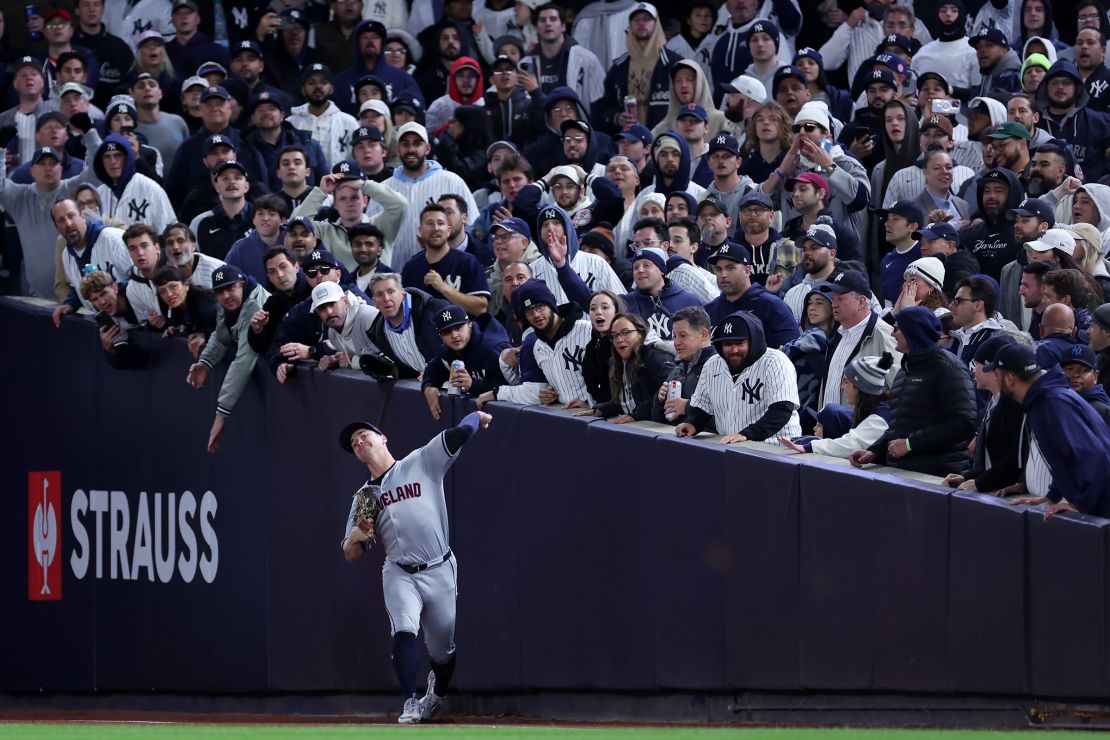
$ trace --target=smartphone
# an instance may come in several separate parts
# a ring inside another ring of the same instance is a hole
[[[532,66],[531,62],[525,59],[519,63],[519,69],[529,74],[533,74]]]
[[[102,310],[97,312],[94,318],[98,328],[106,330],[116,325],[114,319],[108,314]]]

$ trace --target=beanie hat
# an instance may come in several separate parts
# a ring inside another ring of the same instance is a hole
[[[635,252],[632,261],[634,265],[637,260],[647,259],[656,265],[662,273],[666,274],[666,269],[667,257],[665,252],[659,248],[649,247],[645,247]]]
[[[793,124],[799,124],[803,122],[811,122],[819,124],[831,134],[834,131],[831,122],[832,118],[829,109],[826,103],[822,101],[812,101],[812,100],[802,105],[794,120]]]
[[[512,293],[511,300],[514,311],[519,318],[523,319],[525,310],[535,305],[542,304],[551,307],[554,311],[557,307],[556,298],[543,280],[532,278],[525,282]]]
[[[823,437],[827,439],[835,439],[843,436],[849,432],[854,414],[852,409],[844,405],[829,403],[817,413],[817,422],[823,426]]]
[[[613,234],[612,229],[600,224],[579,237],[579,247],[591,247],[600,249],[608,256],[612,259],[615,253],[613,239]]]
[[[1051,66],[1051,62],[1045,55],[1038,53],[1032,53],[1024,61],[1021,66],[1019,79],[1023,79],[1028,68],[1032,66],[1038,66],[1043,68],[1046,72]]]
[[[943,285],[945,277],[945,266],[937,257],[922,257],[910,263],[904,273],[904,278],[917,277],[923,280],[929,285],[939,291],[943,290]]]
[[[913,306],[902,309],[895,316],[897,325],[903,336],[910,351],[922,350],[936,345],[940,338],[942,328],[941,323],[933,311],[922,306]]]
[[[761,19],[751,26],[749,30],[747,39],[749,43],[752,35],[756,33],[764,33],[770,36],[774,44],[777,52],[780,45],[780,32],[778,26],[773,22],[769,20]]]
[[[756,321],[760,320],[748,312],[739,311],[726,317],[715,327],[711,337],[711,343],[716,344],[726,341],[746,340],[751,338],[751,331],[746,317]]]
[[[889,353],[883,353],[882,357],[866,356],[858,356],[844,369],[844,377],[851,381],[861,393],[872,395],[880,395],[885,387],[885,377],[888,370],[893,364],[893,356]]]

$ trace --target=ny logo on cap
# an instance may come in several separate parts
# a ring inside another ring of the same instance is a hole
[[[362,136],[369,135],[369,130],[365,127],[361,127],[357,130],[356,135],[358,136]]]
[[[819,233],[819,229],[815,226],[811,226],[808,230],[806,235],[809,237],[815,237]]]
[[[349,172],[350,168],[349,164],[346,162],[344,162],[340,164],[339,168],[340,172],[345,172],[343,173]]]
[[[726,323],[723,328],[723,332],[726,334],[731,334],[733,331],[733,327],[732,323]]]
[[[887,36],[887,43],[893,43],[897,42],[897,37],[895,34],[891,34]]]
[[[689,103],[691,104],[687,104],[686,109],[692,111],[696,109],[697,104],[693,103]]]
[[[841,272],[843,273],[838,274],[834,279],[834,282],[841,282],[843,278],[845,273]]]
[[[715,143],[720,145],[724,145],[726,142],[726,137],[723,135],[719,135],[721,136],[718,136]]]
[[[270,95],[268,91],[263,91],[258,95],[258,99],[261,100],[269,100],[271,96]]]
[[[719,249],[719,253],[724,254],[728,253],[729,251],[729,245],[725,244]]]
[[[225,274],[223,268],[218,268],[213,274],[212,279],[214,283],[223,281],[225,278]]]
[[[544,219],[555,219],[559,217],[556,211],[552,209],[548,209],[548,210],[544,212]]]
[[[1028,198],[1024,199],[1023,199],[1019,205],[1019,208],[1025,208],[1027,203],[1030,202]]]
[[[529,307],[533,304],[532,299],[529,298],[524,300],[524,305],[525,307]]]
[[[312,260],[318,260],[322,259],[322,254],[321,252],[317,250],[318,251],[313,251],[309,258]]]
[[[881,70],[877,69],[875,69],[872,74],[873,79],[879,79],[883,77],[882,72]]]
[[[128,108],[126,104],[121,103],[117,107],[117,113],[126,113],[128,112]]]
[[[245,40],[240,42],[239,48],[242,49],[251,49],[251,42]]]
[[[760,23],[761,24],[756,24],[752,29],[752,33],[759,33],[764,32],[764,28],[762,24]]]
[[[1084,345],[1077,345],[1071,348],[1071,356],[1077,358],[1082,357],[1083,353]]]
[[[938,115],[934,115],[930,117],[929,122],[931,124],[939,124],[940,119]]]
[[[323,65],[319,63],[316,63],[312,65],[310,69],[314,71],[320,71],[323,69]]]
[[[118,145],[114,142],[108,142],[105,150],[109,152],[118,150]]]
[[[28,56],[25,56],[21,58],[21,63],[34,63],[35,61],[32,57]]]
[[[209,86],[208,91],[212,93],[217,93],[218,91],[218,87],[216,86]]]
[[[444,321],[449,321],[452,317],[452,313],[448,310],[444,311],[441,315],[441,319]]]

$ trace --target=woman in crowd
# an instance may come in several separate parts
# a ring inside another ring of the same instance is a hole
[[[577,414],[601,416],[615,423],[625,423],[650,419],[653,404],[660,387],[667,379],[674,366],[674,356],[651,343],[646,324],[638,314],[622,313],[614,317],[609,327],[608,338],[612,344],[612,353],[609,365],[609,382],[610,400],[590,411]]]
[[[904,272],[903,287],[893,307],[893,314],[908,306],[923,306],[932,311],[948,308],[950,302],[942,291],[945,273],[944,265],[937,257],[923,257],[911,263]]]
[[[164,336],[186,336],[194,361],[198,359],[210,334],[215,331],[217,319],[217,303],[210,293],[192,287],[187,276],[181,268],[169,265],[159,268],[153,279],[164,318],[161,328]]]
[[[782,445],[801,453],[815,453],[835,457],[847,458],[854,449],[866,449],[882,436],[888,427],[889,415],[886,399],[885,381],[887,372],[893,363],[893,356],[885,352],[882,357],[857,357],[845,368],[841,383],[841,397],[848,405],[829,404],[818,416],[818,421],[822,422],[824,439],[819,436],[798,438],[794,440],[783,437],[778,438]],[[846,433],[834,434],[843,429],[844,421],[848,421]]]
[[[886,202],[886,195],[889,184],[893,176],[902,169],[916,164],[921,153],[918,120],[912,108],[902,100],[892,100],[883,107],[884,126],[882,139],[883,143],[884,158],[873,170],[871,176],[871,204],[873,208],[882,208]],[[873,230],[873,239],[878,232],[877,225]]]
[[[765,181],[776,168],[780,166],[786,153],[790,149],[793,139],[791,128],[792,123],[786,111],[775,102],[768,102],[758,107],[747,125],[743,156],[744,160],[739,169],[739,175],[749,177],[756,183]]]
[[[414,73],[422,55],[422,47],[416,38],[406,30],[398,28],[388,30],[386,42],[382,52],[387,64],[410,75]]]
[[[793,59],[793,65],[801,69],[805,76],[812,100],[825,102],[834,117],[842,121],[849,121],[852,117],[852,101],[850,95],[847,91],[829,84],[823,66],[823,58],[817,50],[806,47],[798,50]]]
[[[826,356],[829,343],[837,326],[833,314],[830,294],[821,292],[817,283],[806,296],[805,307],[801,321],[802,334],[796,339],[784,345],[781,350],[792,360],[796,370],[801,408],[815,412],[818,406],[821,387],[824,379]],[[803,430],[809,417],[803,416]]]
[[[1110,296],[1110,263],[1101,255],[1102,237],[1097,228],[1090,224],[1082,223],[1067,226],[1072,232],[1075,239],[1075,248],[1071,258],[1076,267],[1094,278],[1102,290],[1103,296]]]
[[[610,401],[611,397],[609,378],[609,366],[613,348],[609,336],[610,327],[615,317],[626,311],[624,301],[612,291],[601,290],[592,293],[588,306],[588,314],[592,329],[591,340],[585,350],[582,371],[588,391],[597,405]]]

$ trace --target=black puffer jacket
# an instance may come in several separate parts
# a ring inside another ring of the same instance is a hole
[[[639,351],[642,361],[635,382],[630,389],[634,406],[631,415],[637,421],[651,420],[652,407],[661,386],[667,379],[674,367],[674,355],[650,345],[644,344]],[[597,408],[603,418],[611,418],[624,413],[619,396],[601,405]],[[614,353],[610,361],[611,364],[619,359]]]
[[[898,468],[940,476],[961,472],[966,466],[966,447],[975,430],[976,408],[974,389],[968,369],[953,355],[937,345],[904,354],[901,368],[895,378],[890,395],[891,418],[888,431],[868,449],[876,455],[876,462]],[[911,452],[901,458],[887,457],[887,447],[891,440],[907,438]]]

